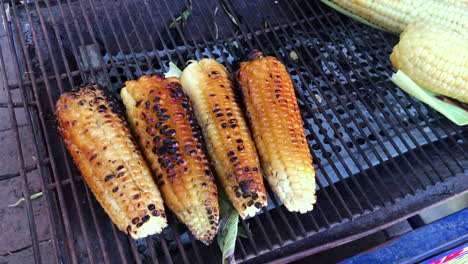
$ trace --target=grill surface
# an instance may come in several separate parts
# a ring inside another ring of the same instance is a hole
[[[8,91],[0,106],[8,109],[17,148],[18,171],[0,175],[0,181],[16,177],[23,178],[22,192],[25,197],[30,197],[27,173],[37,170],[47,205],[48,228],[53,246],[54,258],[61,262],[84,263],[150,262],[161,263],[217,263],[221,257],[216,243],[206,248],[186,232],[186,228],[170,216],[170,227],[163,234],[134,242],[114,227],[79,176],[55,130],[54,104],[60,94],[84,82],[98,82],[118,91],[125,81],[146,74],[166,72],[170,60],[182,68],[188,60],[212,57],[223,63],[233,73],[237,70],[239,61],[252,49],[256,48],[283,61],[292,75],[317,173],[318,203],[313,212],[304,215],[287,212],[276,197],[269,195],[270,205],[255,217],[240,222],[245,236],[237,238],[236,257],[238,261],[255,262],[285,256],[309,248],[308,254],[333,246],[377,228],[467,189],[466,175],[468,167],[467,157],[466,128],[456,126],[431,109],[396,88],[389,79],[393,71],[388,59],[392,47],[399,39],[395,36],[380,32],[342,16],[322,5],[311,1],[232,1],[222,0],[182,1],[149,1],[145,0],[99,1],[86,0],[28,1],[22,5],[2,0],[2,20],[8,41],[0,53],[0,65],[4,89]],[[26,127],[34,137],[34,161],[27,165],[22,150],[25,139],[19,136],[16,109],[24,109],[28,116]],[[35,260],[40,263],[41,255],[31,200],[26,198],[25,204]],[[450,191],[441,196],[447,183],[456,184]],[[13,65],[7,65],[4,59],[13,55]],[[19,91],[19,99],[13,100],[15,91]],[[186,20],[177,17],[189,14]]]

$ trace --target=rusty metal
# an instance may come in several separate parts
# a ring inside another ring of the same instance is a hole
[[[77,263],[133,263],[217,263],[221,255],[215,243],[207,247],[196,241],[173,216],[169,216],[170,227],[161,234],[135,241],[118,231],[98,205],[65,151],[65,147],[55,131],[54,104],[60,94],[84,82],[98,82],[117,92],[124,82],[144,74],[166,72],[170,60],[182,68],[188,60],[212,57],[223,63],[234,74],[239,63],[251,49],[259,49],[282,60],[292,75],[307,135],[317,170],[318,202],[313,212],[302,215],[288,212],[267,186],[271,205],[256,216],[239,222],[246,236],[236,239],[236,259],[240,262],[267,261],[277,257],[283,262],[328,248],[378,229],[402,218],[394,205],[403,197],[412,201],[407,207],[417,210],[443,199],[432,199],[427,203],[418,202],[417,197],[427,197],[429,188],[454,180],[457,173],[467,173],[466,128],[456,126],[425,105],[395,87],[389,79],[393,69],[387,57],[398,37],[367,27],[343,16],[316,2],[303,0],[277,1],[182,0],[178,1],[51,0],[23,2],[0,0],[2,7],[1,16],[9,47],[0,51],[0,72],[7,95],[0,103],[0,108],[8,108],[12,131],[15,136],[19,159],[17,171],[0,175],[0,180],[23,177],[23,189],[35,260],[39,264],[41,256],[27,185],[27,173],[36,170],[40,172],[42,188],[47,204],[48,223],[56,262]],[[28,116],[26,127],[35,136],[34,154],[37,158],[34,165],[25,166],[15,114],[16,108],[24,110]],[[391,209],[389,215],[358,233],[346,238],[333,230],[345,228],[352,221],[373,220],[380,212]],[[309,242],[319,236],[336,239],[323,246]],[[13,65],[5,65],[4,54],[15,57]],[[11,91],[20,91],[21,101],[11,99]],[[15,76],[7,76],[6,67],[12,67]],[[459,182],[458,191],[468,188],[467,183]],[[186,21],[179,15],[188,10],[190,14]]]

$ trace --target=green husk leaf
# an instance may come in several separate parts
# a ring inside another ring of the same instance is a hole
[[[219,192],[219,196],[220,218],[221,216],[220,224],[220,228],[219,232],[217,236],[217,241],[222,253],[222,264],[234,264],[236,263],[234,255],[236,239],[238,234],[239,215],[233,207],[227,197],[222,188],[218,188]]]
[[[14,207],[18,206],[23,202],[25,201],[25,198],[23,197],[21,198],[16,202],[13,204],[7,206],[9,207]],[[36,199],[42,196],[43,194],[43,192],[37,192],[39,193],[32,194],[30,197],[31,201],[32,200]]]
[[[179,78],[181,76],[182,72],[182,70],[176,66],[173,62],[169,62],[169,71],[164,74],[164,77],[167,78],[171,77],[175,77]]]
[[[334,3],[329,0],[321,0],[323,3],[334,9],[339,12],[352,18],[362,23],[375,28],[381,30],[389,32],[389,30],[384,28],[365,19],[353,13]]]
[[[460,126],[468,124],[468,111],[465,110],[459,107],[445,102],[441,100],[436,97],[438,94],[432,92],[418,85],[409,77],[403,72],[399,70],[399,71],[392,76],[392,81],[398,86],[406,92],[417,98],[423,102],[427,104],[453,122]]]
[[[220,228],[219,232],[217,236],[217,242],[221,250],[222,254],[222,264],[234,264],[236,263],[234,255],[236,239],[238,234],[239,215],[232,205],[221,187],[218,187],[219,199],[220,219]],[[170,62],[169,65],[169,71],[164,74],[165,78],[174,77],[180,78],[182,72],[174,63]]]

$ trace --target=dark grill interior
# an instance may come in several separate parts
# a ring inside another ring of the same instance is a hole
[[[255,47],[282,60],[292,75],[317,173],[318,203],[313,212],[301,215],[287,212],[276,197],[270,195],[270,205],[259,215],[241,222],[242,236],[237,239],[236,258],[239,262],[264,261],[298,252],[304,247],[316,247],[343,237],[374,228],[402,216],[400,211],[418,207],[394,208],[404,200],[414,200],[435,185],[468,170],[466,128],[456,126],[431,109],[400,90],[390,80],[393,70],[388,57],[399,38],[374,29],[338,14],[319,2],[294,0],[288,1],[230,1],[226,0],[178,1],[123,0],[119,1],[66,0],[29,1],[25,4],[2,0],[2,18],[9,46],[2,48],[0,60],[5,89],[20,92],[20,101],[14,102],[10,92],[1,107],[10,108],[11,120],[15,121],[14,108],[24,108],[28,115],[27,127],[34,135],[36,158],[32,165],[25,164],[20,152],[17,173],[0,175],[0,181],[19,176],[26,180],[28,171],[38,168],[47,205],[48,223],[56,258],[64,262],[95,263],[139,262],[150,263],[217,263],[222,256],[215,242],[207,248],[195,240],[173,216],[169,217],[170,227],[162,234],[134,242],[114,227],[81,179],[56,132],[53,106],[61,93],[85,82],[98,82],[117,91],[125,81],[147,74],[166,72],[171,61],[182,68],[188,60],[211,56],[225,65],[234,74],[240,61]],[[36,262],[40,260],[40,253],[30,199],[25,200]],[[371,223],[365,228],[349,225],[350,219],[359,223],[363,219]],[[13,65],[5,65],[6,55],[15,57]],[[341,233],[332,233],[340,226],[346,230]],[[23,187],[24,197],[29,197],[28,188]],[[468,182],[462,181],[461,189],[467,189]],[[20,150],[23,137],[16,138]],[[429,202],[433,203],[445,197],[437,197]],[[320,236],[321,241],[312,241]],[[7,71],[8,66],[14,74]]]

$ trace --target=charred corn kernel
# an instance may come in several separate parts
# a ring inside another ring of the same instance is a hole
[[[184,69],[181,78],[182,86],[193,102],[196,116],[202,128],[208,151],[220,181],[228,197],[242,218],[255,215],[262,207],[268,205],[258,157],[254,144],[239,106],[235,100],[232,83],[229,79],[228,73],[224,67],[213,59],[204,59],[198,62],[193,62]]]
[[[400,36],[400,41],[394,48],[390,58],[394,67],[402,71],[416,83],[420,86],[432,91],[458,100],[468,104],[468,35],[464,36],[455,32],[448,30],[440,25],[428,23],[410,24]]]
[[[446,28],[461,32],[468,32],[468,2],[465,0],[414,0],[410,1],[392,0],[385,1],[363,0],[327,0],[354,14],[387,30],[395,33],[399,33],[403,31],[405,27],[411,23],[418,22],[432,22],[440,24]]]
[[[175,77],[166,79],[160,76],[142,76],[139,80],[126,82],[126,86],[121,91],[121,96],[126,107],[128,118],[153,172],[155,178],[162,192],[165,203],[176,215],[180,221],[187,225],[193,235],[205,244],[209,244],[217,233],[219,221],[219,214],[217,190],[210,167],[202,146],[201,133],[192,112],[192,107],[187,97],[182,90],[179,80]]]
[[[273,190],[290,211],[298,211],[302,213],[312,210],[316,200],[315,193],[315,174],[308,145],[306,139],[300,114],[291,79],[284,66],[279,60],[272,56],[264,57],[260,51],[254,51],[249,57],[250,61],[241,63],[237,76],[242,92],[246,108],[246,114],[250,122],[253,135],[267,179]]]
[[[56,104],[56,113],[58,120],[58,129],[75,163],[80,170],[85,181],[98,201],[119,229],[129,234],[136,239],[160,232],[163,228],[167,226],[163,203],[160,193],[142,156],[136,146],[125,121],[120,112],[118,103],[99,85],[94,84],[85,86],[62,95]]]

